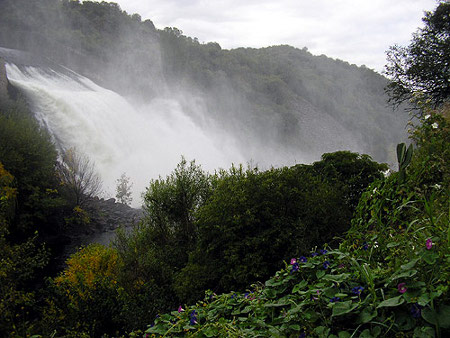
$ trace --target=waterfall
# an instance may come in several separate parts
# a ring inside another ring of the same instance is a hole
[[[106,197],[114,197],[116,181],[124,171],[133,183],[133,206],[140,206],[142,193],[149,184],[150,180],[170,173],[183,156],[188,160],[195,159],[205,170],[212,171],[218,168],[229,168],[232,163],[245,163],[245,159],[231,138],[215,129],[207,127],[207,122],[201,125],[185,112],[177,100],[169,98],[158,98],[144,104],[136,104],[114,92],[98,85],[86,78],[69,70],[62,71],[49,68],[33,66],[18,66],[8,62],[6,68],[9,81],[24,92],[38,121],[49,131],[59,149],[75,148],[89,157],[95,164],[97,170],[102,179]]]

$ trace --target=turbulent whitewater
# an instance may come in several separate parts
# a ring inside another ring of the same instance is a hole
[[[204,128],[187,115],[176,100],[165,98],[157,98],[146,104],[134,105],[118,94],[99,86],[90,80],[69,70],[59,72],[52,69],[27,66],[17,66],[11,63],[6,66],[9,81],[25,93],[39,122],[49,130],[55,141],[56,145],[62,149],[73,147],[85,154],[94,162],[103,182],[106,197],[115,195],[116,180],[125,172],[133,181],[133,205],[138,206],[141,202],[141,194],[149,184],[151,179],[171,172],[184,155],[188,160],[195,159],[205,169],[211,171],[220,168],[229,168],[232,163],[245,163],[246,161],[231,138],[213,129]]]

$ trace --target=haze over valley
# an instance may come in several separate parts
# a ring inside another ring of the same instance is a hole
[[[262,169],[316,161],[323,153],[344,150],[370,154],[376,160],[393,164],[395,144],[406,137],[407,114],[387,106],[384,88],[387,82],[382,76],[372,70],[322,56],[313,56],[306,48],[300,49],[284,45],[258,49],[246,48],[224,50],[216,43],[200,43],[195,39],[185,36],[176,28],[156,29],[150,20],[142,21],[138,15],[129,16],[115,4],[49,0],[39,4],[22,1],[3,1],[0,28],[0,57],[5,58],[8,79],[25,94],[37,119],[49,130],[60,149],[76,148],[94,161],[103,181],[106,196],[113,196],[117,178],[124,172],[133,180],[134,205],[140,205],[140,196],[152,178],[168,174],[184,156],[189,160],[194,159],[210,172],[235,165],[249,163]],[[20,26],[20,30],[8,30],[15,25]]]

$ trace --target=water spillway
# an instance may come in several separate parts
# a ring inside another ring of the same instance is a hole
[[[100,86],[88,79],[67,69],[59,70],[43,67],[18,65],[7,62],[6,69],[9,81],[24,92],[38,121],[49,130],[59,149],[75,148],[89,157],[95,164],[96,168],[102,179],[106,196],[115,196],[116,180],[125,172],[133,181],[133,205],[140,205],[142,193],[148,185],[151,179],[171,172],[184,155],[188,160],[194,159],[206,169],[211,171],[220,167],[227,168],[233,163],[246,162],[230,139],[200,125],[184,112],[181,106],[176,100],[168,98],[157,98],[141,104],[133,104],[121,95]]]

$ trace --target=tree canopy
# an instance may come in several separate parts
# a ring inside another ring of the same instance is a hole
[[[450,3],[442,1],[433,12],[426,12],[422,22],[426,25],[415,33],[409,46],[404,47],[396,45],[391,47],[387,54],[386,74],[391,81],[387,87],[387,91],[390,95],[390,102],[396,106],[404,102],[411,101],[414,105],[425,99],[430,100],[434,107],[442,105],[448,98],[450,94]]]

